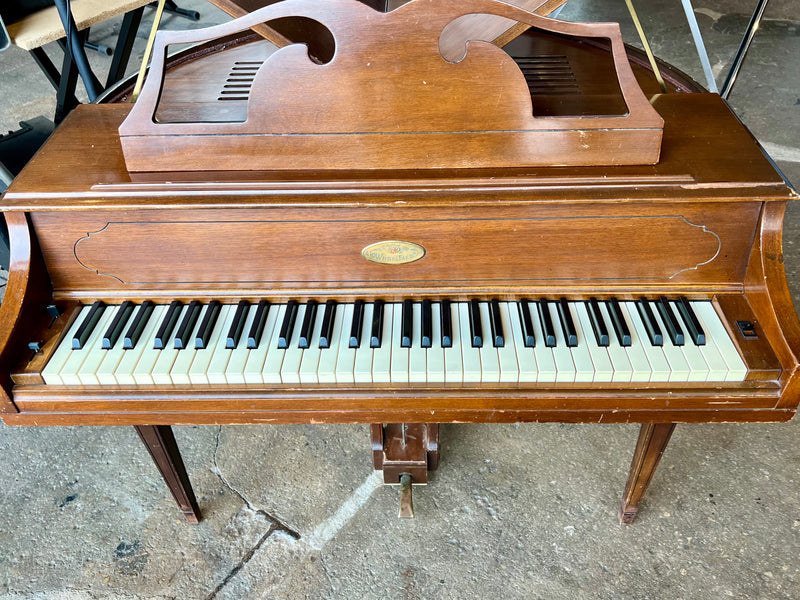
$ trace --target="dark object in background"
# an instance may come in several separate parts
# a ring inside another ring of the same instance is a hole
[[[54,5],[54,0],[3,0],[0,10],[0,15],[6,24],[14,23],[27,16],[42,9]]]

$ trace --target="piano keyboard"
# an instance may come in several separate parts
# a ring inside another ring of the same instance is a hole
[[[150,303],[84,306],[41,373],[47,385],[300,384],[529,382],[708,382],[743,381],[748,371],[711,302],[641,298],[635,301],[602,300],[430,301],[328,303],[309,302],[221,304],[217,302],[161,305]]]

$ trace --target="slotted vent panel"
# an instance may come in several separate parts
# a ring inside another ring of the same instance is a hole
[[[522,72],[528,85],[531,95],[576,95],[582,93],[576,79],[567,56],[548,55],[547,56],[522,57],[514,59]]]
[[[223,101],[239,100],[247,101],[255,75],[258,70],[264,61],[237,61],[233,65],[219,94],[218,100]]]

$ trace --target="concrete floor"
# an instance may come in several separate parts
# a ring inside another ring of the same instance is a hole
[[[176,427],[175,431],[205,519],[198,526],[185,525],[133,428],[0,428],[0,599],[188,598],[330,598],[341,599],[518,598],[523,599],[800,598],[800,448],[798,420],[787,424],[678,426],[633,527],[619,526],[616,513],[637,433],[637,425],[443,425],[441,464],[428,487],[415,489],[416,520],[397,520],[398,490],[382,487],[371,468],[367,426]],[[789,0],[773,0],[730,102],[794,182],[800,183],[800,26]],[[27,55],[13,48],[0,55],[0,130],[15,129],[19,120],[52,114],[53,92]],[[701,80],[702,75],[678,1],[654,0],[639,7],[657,54]],[[699,18],[716,70],[724,74],[755,0],[722,0],[706,4],[697,0]],[[800,207],[792,206],[786,219],[784,246],[787,270],[796,303],[800,306]],[[634,38],[621,2],[571,0],[563,16],[622,21],[628,38]],[[182,0],[180,4],[200,8],[205,23],[221,21],[221,14],[201,0]],[[185,27],[191,24],[171,17],[166,27]],[[111,31],[99,27],[95,33],[101,41]]]

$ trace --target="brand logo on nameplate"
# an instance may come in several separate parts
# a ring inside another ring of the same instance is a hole
[[[425,254],[425,249],[420,245],[412,242],[391,240],[374,243],[362,249],[361,253],[364,258],[369,261],[380,264],[404,264],[413,262],[422,258]]]

